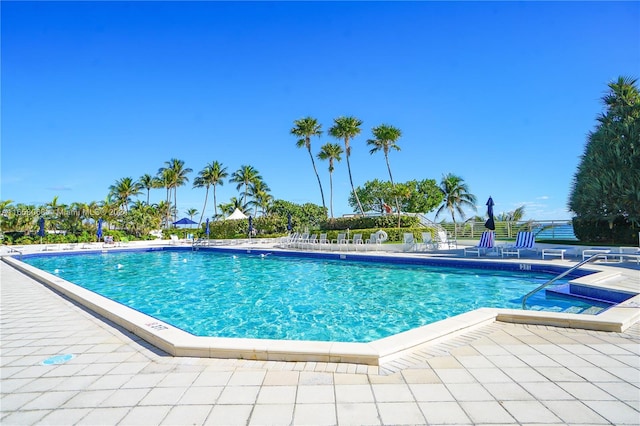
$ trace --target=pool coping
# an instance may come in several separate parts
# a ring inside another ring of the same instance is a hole
[[[352,363],[378,366],[403,356],[420,346],[440,342],[496,321],[586,329],[601,331],[621,332],[640,319],[640,294],[597,315],[590,315],[495,308],[481,308],[440,321],[367,343],[208,337],[195,336],[162,321],[137,311],[70,282],[20,261],[11,256],[2,256],[4,262],[94,312],[135,334],[146,341],[173,356],[213,358],[224,358],[275,361],[307,361]],[[619,274],[606,268],[602,268],[589,275],[576,278],[577,282],[601,288],[616,288],[610,282]],[[409,257],[381,257],[387,260],[403,259],[408,263],[417,263]],[[266,251],[235,248],[241,252],[261,253]],[[483,262],[474,262],[469,259],[463,263],[478,265]],[[521,259],[516,265],[529,264]],[[362,256],[349,254],[350,259]],[[340,258],[347,259],[346,255],[338,254]],[[450,262],[463,260],[449,258]],[[173,245],[166,249],[176,249]],[[281,251],[285,253],[301,253]],[[72,254],[68,252],[56,254]]]

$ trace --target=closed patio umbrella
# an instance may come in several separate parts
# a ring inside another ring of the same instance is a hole
[[[40,236],[40,242],[42,245],[42,239],[45,235],[45,222],[44,218],[41,217],[38,222],[39,224],[39,229],[37,233],[38,236]]]
[[[287,225],[287,229],[290,233],[292,230],[292,217],[290,213],[288,213],[287,220],[288,220]]]
[[[102,237],[103,233],[102,228],[103,219],[101,217],[98,221],[97,230],[96,234],[99,242]]]
[[[254,229],[253,228],[253,221],[252,216],[249,216],[248,219],[248,231],[250,238],[253,233]]]
[[[209,239],[210,231],[209,218],[207,218],[206,221],[206,226],[205,231],[207,238],[208,239]]]
[[[495,230],[495,224],[493,210],[494,202],[491,196],[490,196],[486,204],[487,206],[487,211],[488,219],[485,223],[485,227],[490,230]]]

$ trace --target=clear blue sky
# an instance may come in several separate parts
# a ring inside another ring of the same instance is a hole
[[[389,154],[395,181],[431,178],[439,181],[446,172],[461,175],[477,198],[481,215],[487,198],[493,196],[498,214],[525,205],[527,219],[569,219],[566,207],[573,177],[589,133],[603,109],[600,99],[608,83],[621,75],[640,78],[640,2],[350,2],[191,2],[1,2],[2,25],[2,94],[1,199],[31,204],[43,204],[58,196],[61,203],[102,201],[117,179],[156,173],[170,158],[180,158],[193,170],[188,185],[177,190],[181,217],[190,206],[201,210],[205,190],[190,188],[196,173],[215,159],[234,171],[245,163],[257,168],[277,199],[322,204],[307,152],[295,146],[296,138],[288,134],[296,118],[316,116],[326,131],[338,115],[353,115],[364,121],[362,134],[353,140],[351,162],[355,185],[388,177],[383,154],[370,155],[366,143],[374,126],[385,123],[402,129],[401,151]],[[347,203],[350,187],[344,159],[334,172],[334,208],[336,215],[352,212]],[[239,194],[232,183],[217,189],[219,203]],[[328,203],[329,182],[326,162],[318,162]],[[338,142],[325,134],[311,142],[315,154],[325,142]],[[151,201],[164,199],[164,190],[154,190]]]

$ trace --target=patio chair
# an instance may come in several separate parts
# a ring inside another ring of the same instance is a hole
[[[348,244],[348,240],[346,238],[346,233],[339,233],[336,239],[331,241],[332,244],[338,244],[338,249],[341,250],[341,246],[344,245]]]
[[[468,253],[475,253],[478,257],[494,247],[494,235],[493,231],[484,231],[481,237],[479,243],[475,246],[471,247],[467,247],[464,249],[464,253],[465,257]]]
[[[171,234],[170,237],[171,244],[174,245],[178,244],[180,241],[178,236],[174,234]],[[104,239],[105,245],[107,242],[107,237],[105,237],[105,241]]]
[[[318,249],[319,250],[323,248],[323,246],[327,246],[331,243],[330,242],[327,238],[327,234],[326,233],[322,233],[319,237],[317,241],[316,240],[316,245]]]
[[[371,233],[369,239],[365,240],[365,252],[369,246],[370,247],[371,247],[375,250],[377,250],[379,245],[381,245],[381,242],[378,236],[378,235],[377,231],[376,233]]]
[[[421,247],[422,247],[424,251],[426,251],[430,249],[437,249],[437,243],[433,240],[432,235],[430,232],[423,232],[421,233],[422,239]]]
[[[535,247],[535,236],[533,232],[527,231],[518,232],[515,244],[502,247],[502,257],[510,255],[517,255],[518,258],[520,258],[520,252],[525,250],[538,251]]]
[[[406,252],[415,250],[416,246],[416,242],[413,233],[404,233],[403,236],[403,242],[402,251]]]
[[[362,234],[360,233],[353,235],[352,243],[356,251],[358,250],[358,246],[362,246],[364,250],[365,249],[367,249],[364,246],[364,241],[362,238]]]
[[[436,249],[440,249],[447,248],[445,249],[457,248],[457,240],[450,238],[446,230],[439,230],[437,233],[437,237],[436,241],[437,245]]]

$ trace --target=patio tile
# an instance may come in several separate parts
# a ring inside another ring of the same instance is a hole
[[[343,425],[363,426],[374,425],[380,425],[381,423],[378,413],[378,410],[376,404],[359,402],[360,403],[338,403],[336,408],[337,410],[337,414],[338,424]]]
[[[365,403],[374,402],[374,396],[370,385],[335,385],[336,402],[341,403]]]
[[[263,381],[264,386],[273,386],[297,385],[300,373],[293,371],[273,371],[269,370],[266,374]],[[360,375],[357,376],[360,377]]]
[[[514,423],[514,419],[498,402],[492,401],[463,401],[459,403],[462,408],[470,419],[472,423],[476,424],[481,423],[502,423],[509,424]]]
[[[414,402],[383,402],[377,404],[381,419],[383,424],[417,424],[425,424],[425,418],[418,404]]]
[[[476,379],[468,370],[464,369],[444,369],[438,368],[434,370],[440,379],[442,383],[448,384],[449,383],[477,383]]]
[[[200,387],[193,387],[193,386],[186,389],[179,402],[180,404],[193,405],[213,404],[216,403],[224,388],[220,386]]]
[[[585,403],[578,401],[545,401],[545,405],[559,417],[564,422],[571,424],[609,424],[609,421],[598,414],[590,408],[591,403]],[[640,420],[640,413],[639,413],[636,420]]]
[[[253,409],[249,423],[249,425],[290,425],[292,422],[294,410],[294,404],[271,404],[265,405],[258,403]]]
[[[258,386],[226,386],[217,401],[218,404],[234,405],[255,404],[260,387]]]
[[[81,419],[88,415],[92,410],[88,408],[60,408],[53,411],[41,419],[41,424],[52,425],[66,425],[79,423]]]
[[[142,406],[149,405],[157,405],[164,406],[173,405],[177,403],[185,392],[185,389],[181,388],[151,388],[147,394],[138,404]]]
[[[552,382],[524,382],[520,384],[523,388],[537,399],[541,401],[554,400],[567,400],[574,399],[573,397],[556,384]]]
[[[100,407],[102,402],[113,394],[115,390],[101,390],[93,391],[85,390],[85,391],[78,393],[64,404],[62,408],[91,408]]]
[[[296,404],[300,404],[315,403],[319,404],[328,403],[335,403],[335,398],[334,390],[333,386],[327,385],[308,385],[302,386],[302,385],[297,388]]]
[[[561,419],[557,417],[554,413],[538,401],[533,400],[525,401],[515,401],[503,401],[502,406],[520,423],[560,423]]]
[[[142,407],[138,406],[131,409],[127,415],[119,422],[119,425],[128,426],[136,426],[145,425],[160,424],[172,407],[166,406],[153,406]]]
[[[508,383],[512,382],[512,379],[499,369],[500,368],[471,368],[467,371],[474,377],[476,381],[483,384],[488,383]]]
[[[406,383],[441,383],[440,379],[434,370],[425,368],[419,369],[404,369],[401,373]]]
[[[456,400],[460,402],[465,401],[493,401],[494,399],[492,395],[482,386],[478,384],[451,384],[446,386]]]
[[[621,382],[604,382],[594,384],[616,398],[623,401],[638,401],[640,398],[640,383],[636,383],[635,385],[630,384]]]
[[[294,404],[296,401],[297,386],[262,386],[258,395],[257,404]]]
[[[215,405],[212,409],[204,424],[207,425],[212,425],[231,426],[240,425],[244,426],[248,423],[250,415],[253,409],[253,405]]]
[[[569,369],[564,367],[539,367],[535,369],[537,371],[549,380],[557,382],[585,382],[584,378],[576,374]]]
[[[378,402],[398,402],[415,401],[408,385],[404,384],[372,384],[372,388],[375,399]]]
[[[40,394],[35,398],[21,407],[24,410],[41,410],[56,409],[62,406],[73,397],[78,394],[78,392],[72,391],[48,391]],[[3,410],[5,410],[10,407],[5,407],[4,400],[0,404]]]
[[[337,423],[335,404],[328,404],[316,403],[314,404],[296,404],[294,411],[293,424],[298,425],[311,425],[315,426],[326,425],[333,425]]]
[[[80,424],[89,425],[114,424],[118,424],[129,412],[129,408],[96,408],[89,412],[80,422]]]
[[[450,401],[454,401],[454,398],[444,384],[410,384],[409,387],[414,396],[416,401],[421,402],[421,401],[428,402]]]
[[[454,425],[471,424],[472,422],[457,402],[454,401],[444,402],[420,402],[419,405],[428,423],[441,425],[450,424]]]
[[[523,401],[530,400],[534,400],[535,398],[523,388],[519,384],[511,382],[512,383],[487,383],[483,385],[495,399],[499,401],[516,400]]]
[[[162,422],[161,425],[199,425],[204,423],[212,409],[211,405],[188,405],[182,406],[178,405],[171,408],[169,412]]]

